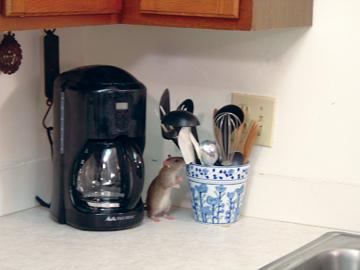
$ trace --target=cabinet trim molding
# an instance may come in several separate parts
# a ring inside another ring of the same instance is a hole
[[[3,14],[10,17],[44,16],[67,15],[75,15],[102,14],[117,14],[121,12],[122,4],[122,0],[75,0],[77,1],[69,0],[51,0],[53,1],[45,0],[3,0],[4,11]]]
[[[143,13],[159,14],[172,15],[189,16],[208,17],[231,18],[239,18],[239,4],[241,0],[165,0],[141,0],[140,5],[140,11]]]

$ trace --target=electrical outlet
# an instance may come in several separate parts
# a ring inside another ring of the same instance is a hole
[[[242,108],[246,115],[245,120],[245,127],[249,126],[251,120],[255,120],[259,122],[260,126],[256,140],[255,144],[263,146],[271,147],[272,145],[273,124],[274,120],[275,98],[262,96],[258,96],[239,93],[232,93],[232,103]]]

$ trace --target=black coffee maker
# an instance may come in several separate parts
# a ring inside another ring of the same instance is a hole
[[[145,144],[146,87],[126,71],[112,66],[89,66],[72,70],[59,75],[55,82],[54,89],[54,181],[51,208],[52,216],[60,223],[65,223],[77,228],[88,230],[114,230],[130,228],[139,224],[144,218],[144,208],[141,197],[144,181],[144,165],[142,156]]]

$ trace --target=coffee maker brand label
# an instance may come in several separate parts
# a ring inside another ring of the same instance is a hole
[[[109,216],[104,220],[107,222],[113,222],[126,220],[130,220],[135,218],[135,216],[134,215],[131,215],[127,216]]]

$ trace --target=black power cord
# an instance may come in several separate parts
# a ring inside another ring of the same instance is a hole
[[[47,101],[46,103],[48,107],[44,116],[42,120],[42,125],[46,131],[47,133],[48,140],[50,145],[51,153],[51,158],[53,158],[53,142],[52,135],[53,127],[51,127],[47,126],[46,121],[47,118],[51,110],[52,106],[52,101],[48,100]],[[43,207],[50,208],[50,203],[47,203],[42,199],[38,196],[35,197],[35,198],[38,203]]]
[[[44,30],[45,34],[44,39],[44,62],[45,84],[45,94],[47,98],[46,104],[48,107],[44,116],[42,120],[42,126],[46,131],[51,150],[51,158],[53,158],[53,136],[52,138],[53,127],[47,125],[46,120],[52,108],[53,102],[53,90],[55,78],[57,77],[60,72],[59,63],[59,37],[55,33],[56,29],[49,30]],[[34,197],[40,205],[44,207],[50,208],[50,204],[46,202],[38,196]]]
[[[51,207],[50,203],[47,203],[42,199],[38,196],[35,197],[36,201],[40,204],[40,206],[44,207],[49,208]]]
[[[46,105],[47,103],[48,108],[42,120],[42,125],[45,130],[46,130],[49,143],[51,150],[51,156],[53,159],[53,142],[52,135],[53,127],[47,126],[46,121],[47,118],[51,110],[53,104],[52,101],[48,100],[47,101]]]

